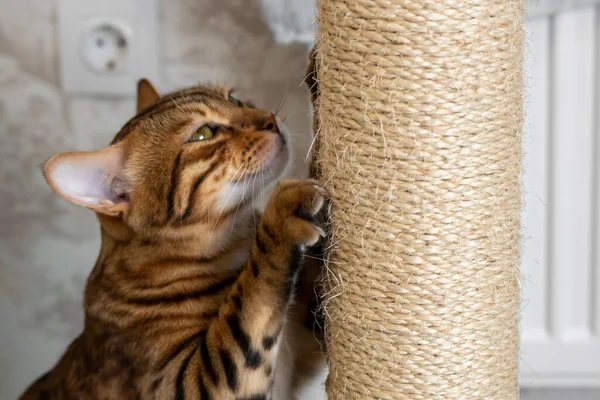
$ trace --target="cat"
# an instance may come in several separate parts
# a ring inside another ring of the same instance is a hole
[[[73,341],[53,369],[34,382],[20,399],[154,399],[285,400],[294,398],[293,388],[304,379],[298,373],[313,374],[322,360],[318,341],[313,338],[312,315],[306,300],[314,297],[313,283],[319,267],[301,269],[305,253],[325,235],[318,218],[322,214],[327,193],[315,180],[283,180],[277,184],[262,216],[253,209],[253,199],[282,174],[290,157],[289,140],[284,128],[274,115],[233,97],[229,88],[204,84],[160,97],[150,82],[142,79],[138,85],[137,115],[124,125],[107,148],[98,151],[57,154],[44,164],[44,175],[51,188],[65,199],[94,211],[100,223],[102,242],[99,257],[87,281],[84,297],[85,322],[83,332]],[[298,302],[291,301],[297,291]]]

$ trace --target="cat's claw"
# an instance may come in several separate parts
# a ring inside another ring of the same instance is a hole
[[[272,200],[268,206],[265,215],[268,213],[273,221],[279,221],[282,230],[290,241],[302,245],[307,245],[311,246],[317,243],[320,237],[324,237],[327,233],[319,225],[316,217],[322,209],[328,194],[326,190],[315,181],[289,180],[284,180],[278,184],[273,194]]]
[[[328,198],[329,198],[329,192],[325,188],[318,184],[313,184],[313,188],[314,187],[320,192],[323,197]]]
[[[316,226],[314,227],[316,228],[318,232],[320,237],[324,237],[326,236],[326,232],[320,227]]]

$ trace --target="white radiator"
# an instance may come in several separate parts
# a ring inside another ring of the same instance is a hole
[[[526,73],[529,77],[526,101],[527,120],[524,137],[525,205],[523,223],[525,239],[523,253],[523,295],[521,363],[521,383],[525,386],[600,386],[600,282],[599,253],[600,235],[598,231],[600,196],[600,142],[598,138],[600,126],[600,7],[592,5],[576,9],[533,16],[526,26],[529,39],[526,54]]]

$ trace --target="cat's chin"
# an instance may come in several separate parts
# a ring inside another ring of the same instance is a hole
[[[288,165],[290,158],[290,152],[288,147],[285,141],[283,141],[278,151],[262,170],[256,172],[252,175],[258,175],[262,178],[265,184],[269,183],[274,180],[278,179],[283,173]]]

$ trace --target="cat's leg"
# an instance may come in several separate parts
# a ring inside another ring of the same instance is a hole
[[[286,343],[281,343],[280,337],[282,333],[293,287],[301,265],[305,248],[315,244],[323,232],[315,223],[315,217],[322,207],[324,200],[324,190],[310,181],[286,181],[278,185],[260,223],[247,267],[232,291],[230,304],[223,309],[220,321],[216,322],[209,332],[221,341],[223,348],[229,347],[230,357],[237,364],[232,370],[238,370],[238,386],[232,378],[228,381],[228,389],[243,398],[266,394],[274,372],[277,351],[286,351]],[[274,397],[275,400],[291,399],[291,393],[286,397]],[[280,364],[277,369],[286,367]]]
[[[175,399],[239,399],[265,400],[271,388],[279,343],[295,279],[301,266],[305,248],[316,244],[323,232],[316,224],[315,216],[323,206],[325,191],[312,181],[284,181],[277,186],[260,223],[248,262],[228,295],[228,299],[195,346],[190,346],[179,363],[174,363],[173,372]]]

